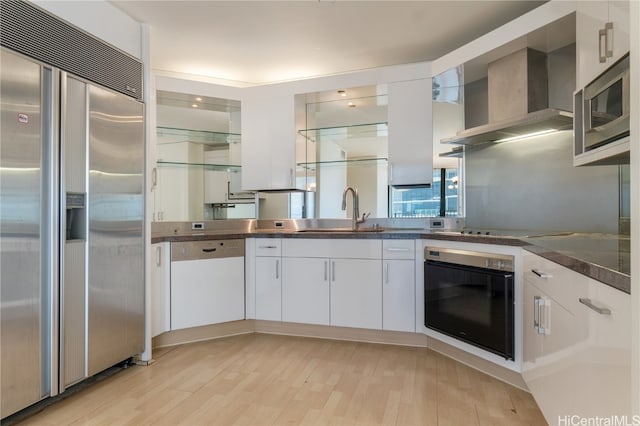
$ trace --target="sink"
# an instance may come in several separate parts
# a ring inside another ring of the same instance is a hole
[[[371,232],[381,232],[385,229],[381,227],[362,227],[357,229],[357,231],[354,231],[350,228],[341,227],[339,228],[308,228],[298,229],[297,232],[306,232],[329,233],[351,233],[356,232],[360,233],[360,232],[364,233]]]

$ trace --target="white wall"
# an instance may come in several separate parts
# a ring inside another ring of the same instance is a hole
[[[47,0],[32,0],[34,4],[46,10],[64,20],[122,50],[137,58],[142,59],[143,48],[141,24],[136,21],[106,1],[101,0],[83,1],[73,1],[61,0],[57,1]]]

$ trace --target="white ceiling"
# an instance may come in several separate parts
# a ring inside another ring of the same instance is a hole
[[[543,1],[514,0],[382,1],[326,1],[322,0],[278,1],[145,1],[123,0],[111,2],[133,18],[151,26],[151,59],[154,70],[192,74],[226,81],[231,85],[261,84],[329,75],[384,66],[432,60],[486,33],[540,5]]]

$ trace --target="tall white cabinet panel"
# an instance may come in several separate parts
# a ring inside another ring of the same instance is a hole
[[[243,140],[241,157],[242,165],[242,190],[270,190],[295,188],[295,152],[296,130],[296,105],[304,106],[295,95],[265,96],[246,97],[242,104],[241,117],[242,135]]]
[[[375,329],[382,329],[382,294],[380,270],[380,260],[368,259],[331,259],[331,265],[330,310],[331,314],[330,325]]]
[[[151,285],[151,329],[153,337],[170,330],[170,242],[152,244]]]
[[[387,259],[383,261],[383,330],[415,332],[415,262],[412,260],[393,260]]]
[[[256,311],[255,315],[256,319],[282,321],[281,300],[281,261],[280,257],[256,257],[255,272],[256,270]]]
[[[383,298],[383,330],[415,332],[415,240],[383,240],[382,280]]]
[[[329,258],[306,258],[282,257],[282,320],[288,322],[329,325],[329,320],[330,301]]]
[[[578,88],[583,87],[630,50],[629,27],[630,23],[629,0],[617,1],[594,0],[577,3],[576,16],[577,81]],[[612,56],[606,57],[602,63],[600,57],[606,48],[612,52]],[[607,22],[611,22],[614,26],[609,30],[605,26]]]
[[[282,321],[282,275],[281,252],[281,239],[259,238],[256,242],[255,275],[255,315],[256,319],[278,321]]]
[[[388,135],[389,185],[407,185],[431,183],[432,179],[433,158],[432,127],[432,84],[430,78],[416,80],[388,83]]]

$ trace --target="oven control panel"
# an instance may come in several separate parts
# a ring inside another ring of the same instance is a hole
[[[514,272],[514,257],[510,255],[463,250],[445,248],[425,247],[424,255],[424,259],[434,261],[488,269],[493,270]]]

